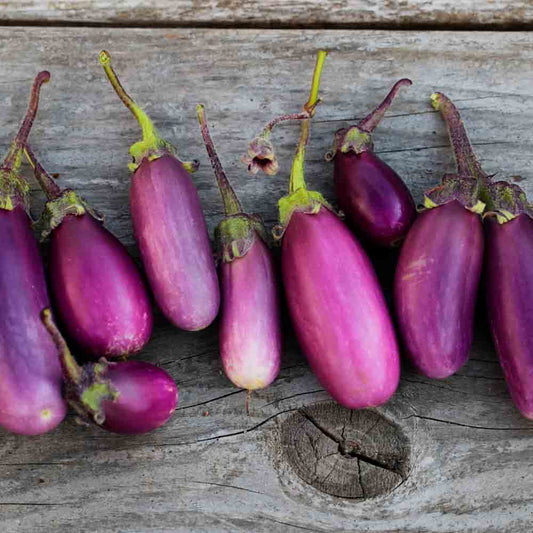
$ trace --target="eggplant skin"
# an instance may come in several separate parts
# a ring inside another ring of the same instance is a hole
[[[486,250],[484,270],[487,308],[490,328],[506,381],[513,401],[524,417],[533,420],[533,221],[527,214],[521,214],[510,221],[500,224],[490,216],[485,221]]]
[[[279,373],[282,344],[280,313],[280,306],[275,267],[271,253],[266,244],[257,235],[250,249],[245,255],[230,262],[223,262],[221,266],[222,303],[219,342],[221,357],[225,372],[235,386],[251,390],[263,388],[271,384]]]
[[[375,245],[389,247],[397,244],[404,239],[416,216],[415,204],[408,188],[396,172],[371,151],[365,151],[359,154],[352,151],[345,153],[338,151],[334,160],[334,180],[336,193],[340,207],[345,214],[349,224],[359,236]]]
[[[116,401],[103,400],[102,405],[105,417],[102,427],[111,432],[123,434],[141,434],[154,430],[167,422],[176,408],[178,400],[178,392],[176,384],[167,372],[160,368],[148,363],[140,361],[127,361],[118,363],[109,362],[105,376],[118,393]]]
[[[220,301],[219,284],[206,224],[196,189],[183,165],[173,156],[165,155],[152,161],[145,159],[134,173],[130,192],[131,210],[134,232],[151,289],[162,312],[173,324],[182,329],[193,331],[203,329],[212,323],[218,312]]]
[[[398,386],[400,371],[398,348],[394,330],[382,292],[370,262],[361,245],[341,220],[328,209],[321,207],[317,215],[295,211],[287,226],[282,243],[282,275],[288,306],[298,341],[320,383],[339,404],[352,409],[381,405],[390,398]]]
[[[87,213],[81,216],[67,215],[59,226],[52,232],[51,241],[50,272],[51,287],[57,313],[66,331],[82,350],[92,356],[118,357],[139,351],[148,341],[152,332],[153,318],[149,296],[140,272],[122,244],[99,222]]]
[[[473,338],[474,315],[483,259],[484,241],[483,229],[480,216],[463,207],[457,200],[425,211],[418,216],[406,238],[401,250],[394,281],[394,296],[396,316],[403,347],[418,371],[430,378],[443,379],[452,375],[466,362]]]
[[[31,226],[30,219],[22,208],[18,206],[11,211],[0,210],[0,299],[2,303],[0,327],[0,425],[10,432],[27,435],[37,435],[50,431],[60,424],[66,414],[67,408],[62,396],[62,373],[59,356],[56,347],[41,320],[40,314],[49,304],[43,265]]]

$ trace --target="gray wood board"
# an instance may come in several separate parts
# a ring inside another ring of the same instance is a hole
[[[116,25],[144,24],[149,25],[184,25],[191,24],[272,26],[277,25],[302,26],[318,26],[377,25],[399,27],[418,25],[466,27],[482,26],[503,27],[515,26],[524,27],[533,21],[533,5],[527,0],[514,0],[510,2],[502,0],[406,0],[399,2],[388,0],[300,0],[296,1],[276,0],[214,0],[207,2],[191,0],[117,0],[54,0],[8,0],[1,3],[0,20],[11,21],[37,22],[45,20],[56,22],[101,23]]]
[[[276,199],[286,191],[291,157],[298,131],[296,125],[281,126],[275,135],[282,167],[277,177],[249,177],[239,159],[248,141],[272,115],[298,110],[306,98],[317,47],[329,48],[321,92],[324,101],[317,113],[307,157],[307,182],[332,200],[331,166],[322,159],[336,129],[365,114],[381,99],[395,80],[407,75],[415,84],[402,92],[375,135],[377,152],[405,178],[417,199],[455,166],[443,123],[427,102],[432,90],[444,91],[458,103],[485,171],[516,180],[533,195],[531,93],[533,69],[533,36],[528,33],[490,33],[342,31],[157,30],[5,27],[0,36],[0,143],[6,147],[25,109],[31,78],[43,67],[52,71],[51,83],[43,88],[41,108],[30,141],[48,170],[61,173],[60,183],[75,188],[107,215],[107,225],[134,251],[128,207],[128,146],[139,138],[139,128],[111,89],[96,59],[101,47],[109,49],[124,85],[152,117],[163,135],[177,145],[183,158],[199,158],[203,166],[194,177],[211,231],[222,215],[221,205],[196,122],[194,106],[199,100],[206,104],[216,144],[228,174],[247,209],[261,213],[270,227],[276,221]],[[217,348],[216,325],[201,333],[181,332],[159,318],[153,339],[140,357],[163,366],[176,380],[181,391],[178,410],[166,427],[145,436],[121,437],[93,428],[79,427],[71,416],[57,431],[32,439],[0,433],[0,502],[3,531],[180,531],[233,531],[525,532],[531,529],[533,506],[533,425],[518,414],[509,400],[502,374],[485,328],[481,326],[467,366],[445,381],[430,381],[405,369],[400,388],[390,403],[377,410],[402,427],[411,445],[410,471],[403,482],[390,494],[365,501],[332,497],[304,483],[283,453],[282,423],[298,409],[328,400],[289,334],[280,377],[272,386],[253,395],[249,417],[244,410],[245,393],[234,388],[223,375]],[[33,187],[36,212],[42,204],[42,195]]]

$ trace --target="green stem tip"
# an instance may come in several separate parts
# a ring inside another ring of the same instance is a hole
[[[217,154],[210,134],[204,105],[198,103],[196,110],[204,143],[214,171],[217,182],[223,201],[225,215],[230,216],[242,213],[242,208],[238,198],[227,177]]]
[[[106,50],[102,50],[99,55],[99,61],[116,93],[125,105],[132,113],[138,121],[142,129],[143,140],[137,143],[130,148],[130,152],[136,162],[140,162],[144,157],[149,156],[151,151],[155,151],[163,147],[169,146],[160,136],[151,120],[148,116],[136,103],[129,95],[121,84],[117,75],[111,65],[111,55]]]
[[[304,168],[305,152],[310,132],[310,121],[314,114],[318,100],[318,96],[321,76],[325,59],[327,55],[327,51],[321,50],[318,51],[309,98],[303,108],[307,112],[309,113],[310,117],[302,121],[299,140],[292,165],[290,179],[289,192],[292,193],[301,188],[305,189],[306,187],[304,176]]]

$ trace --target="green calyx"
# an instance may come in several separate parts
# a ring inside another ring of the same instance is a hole
[[[215,229],[215,240],[217,244],[217,254],[222,262],[230,262],[247,254],[258,236],[266,243],[267,241],[267,235],[261,219],[259,215],[249,215],[244,213],[240,213],[235,215],[229,216],[223,219]]]
[[[506,181],[492,182],[487,186],[487,190],[490,201],[489,206],[490,208],[484,216],[495,216],[499,224],[503,224],[512,220],[521,214],[525,214],[533,219],[533,206],[529,204],[525,193],[518,185],[505,182]]]
[[[425,192],[423,205],[425,209],[431,209],[455,200],[462,204],[465,208],[473,212],[481,215],[484,211],[486,206],[486,202],[482,201],[481,189],[483,185],[479,180],[472,178],[453,175],[446,175],[440,185],[430,190]]]
[[[320,193],[316,191],[310,191],[305,188],[301,188],[283,197],[278,202],[280,225],[274,229],[274,238],[277,240],[281,239],[287,227],[294,212],[301,212],[312,215],[318,213],[321,207],[325,207],[330,210],[334,211],[332,207]]]
[[[335,134],[332,148],[325,156],[326,161],[332,161],[338,152],[345,153],[352,151],[357,154],[373,150],[373,142],[371,133],[365,131],[356,126],[351,127],[338,130]]]
[[[0,169],[0,209],[11,211],[16,207],[19,206],[23,207],[27,212],[29,208],[29,201],[28,197],[30,188],[27,182],[17,172]]]
[[[93,383],[82,392],[80,396],[80,401],[83,406],[85,412],[88,412],[97,424],[102,424],[105,419],[105,415],[103,414],[102,403],[104,401],[114,401],[118,398],[119,394],[112,386],[109,380],[101,380]]]
[[[46,239],[54,229],[59,226],[67,215],[81,216],[88,214],[92,216],[97,220],[103,222],[103,216],[91,207],[73,190],[67,189],[61,192],[60,196],[49,201],[45,205],[43,213],[35,226],[42,240]]]

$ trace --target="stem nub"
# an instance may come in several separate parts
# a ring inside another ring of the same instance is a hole
[[[15,173],[19,170],[22,160],[22,153],[37,113],[41,86],[49,81],[51,74],[47,71],[41,71],[35,78],[32,87],[29,104],[24,119],[16,136],[12,142],[8,152],[1,167],[2,170],[7,173]]]
[[[357,124],[357,128],[367,133],[372,133],[377,126],[392,103],[399,90],[403,86],[408,86],[412,85],[411,80],[404,78],[397,81],[383,101],[368,115]]]
[[[459,112],[450,99],[442,93],[438,92],[432,94],[430,98],[433,108],[441,113],[446,124],[453,148],[459,175],[461,177],[469,177],[481,181],[483,185],[489,178],[482,168],[476,157],[469,139]]]
[[[80,384],[82,377],[82,368],[77,363],[69,349],[64,338],[63,338],[52,317],[51,309],[45,308],[41,314],[41,320],[48,331],[59,352],[61,364],[65,379],[73,384]]]
[[[239,214],[243,212],[240,202],[227,177],[215,149],[209,130],[204,105],[198,104],[196,107],[197,114],[204,142],[216,177],[218,186],[223,200],[225,215],[230,216]]]
[[[55,182],[49,173],[45,170],[36,157],[30,146],[26,144],[24,152],[28,161],[33,168],[35,177],[46,195],[48,200],[52,200],[58,198],[61,194],[61,189]]]
[[[289,192],[292,193],[299,189],[305,189],[306,187],[304,176],[304,165],[305,153],[310,131],[310,122],[315,110],[317,102],[321,76],[325,59],[327,55],[327,51],[320,50],[318,53],[309,98],[303,108],[310,116],[302,122],[301,127],[299,140],[291,169]]]

